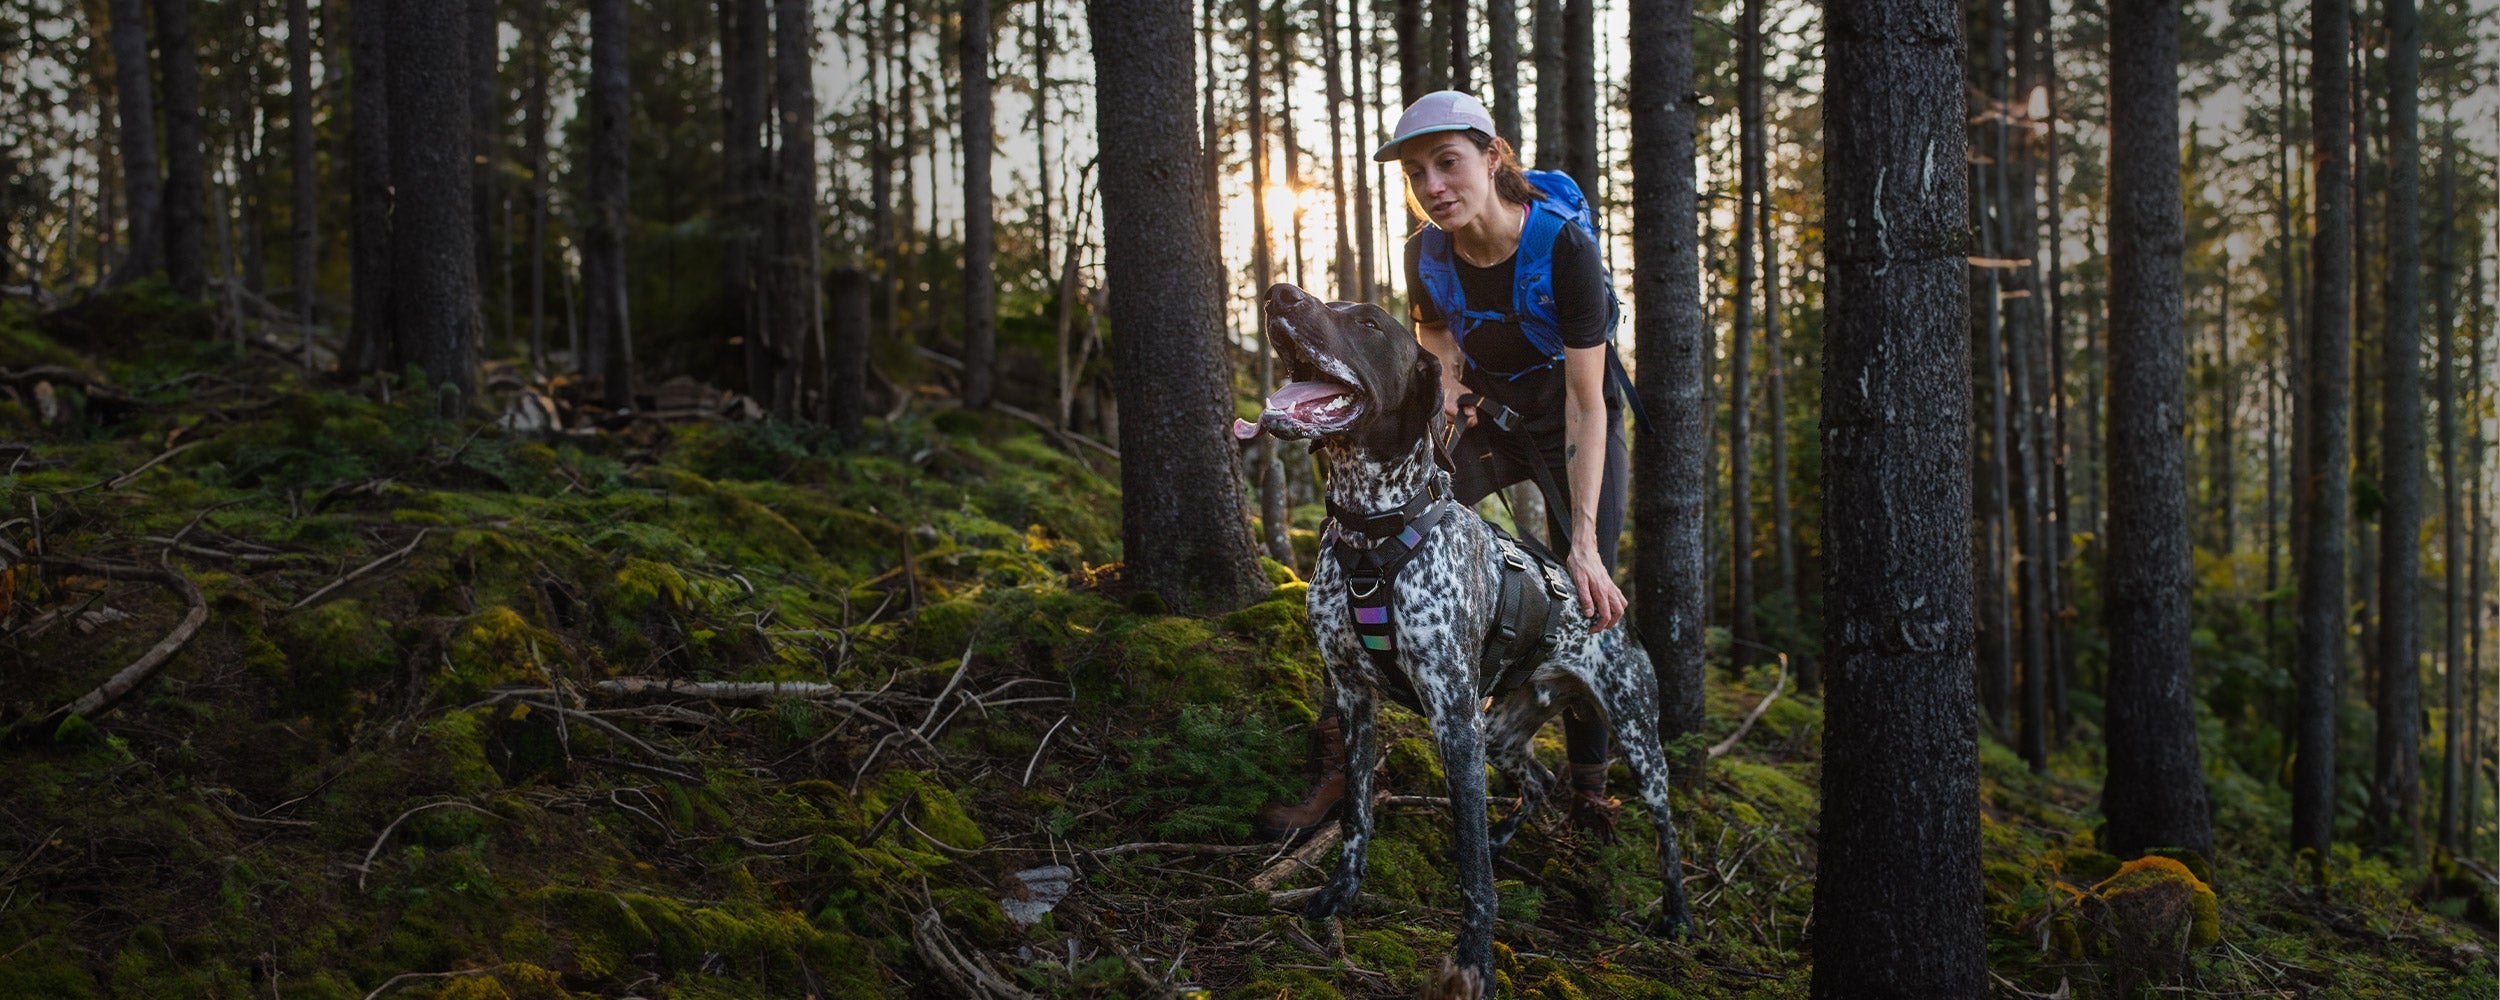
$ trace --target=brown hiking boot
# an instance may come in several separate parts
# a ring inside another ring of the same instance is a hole
[[[1612,844],[1615,840],[1616,816],[1620,809],[1620,801],[1606,794],[1607,763],[1585,764],[1573,762],[1568,765],[1570,786],[1567,794],[1569,818],[1572,824],[1587,832],[1598,842]]]
[[[1267,806],[1260,815],[1261,824],[1272,833],[1285,834],[1317,825],[1333,812],[1346,792],[1346,751],[1340,718],[1330,713],[1318,719],[1311,729],[1312,756],[1307,776],[1309,790],[1301,802],[1275,802]]]

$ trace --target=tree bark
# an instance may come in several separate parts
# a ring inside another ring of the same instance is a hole
[[[1536,75],[1535,168],[1551,170],[1561,169],[1564,161],[1563,79],[1565,59],[1563,37],[1562,0],[1532,0],[1534,38],[1532,52]]]
[[[389,0],[353,0],[348,18],[352,45],[350,70],[351,252],[352,316],[342,366],[350,372],[369,372],[390,368],[397,347],[392,312],[392,198],[389,81]]]
[[[958,57],[962,79],[961,113],[964,162],[964,247],[965,261],[964,404],[977,409],[990,405],[996,373],[996,280],[994,272],[995,243],[992,214],[992,162],[993,131],[991,106],[989,0],[962,0]]]
[[[1738,195],[1736,214],[1736,283],[1729,343],[1729,510],[1730,628],[1732,639],[1728,666],[1738,672],[1758,658],[1753,598],[1753,533],[1750,491],[1750,366],[1756,257],[1757,200],[1759,196],[1761,142],[1761,33],[1763,0],[1744,0],[1738,37],[1739,136]]]
[[[1648,420],[1632,441],[1633,618],[1657,676],[1661,737],[1667,741],[1702,728],[1709,567],[1705,539],[1708,527],[1705,483],[1711,458],[1711,410],[1704,365],[1710,348],[1699,283],[1698,191],[1695,182],[1697,106],[1690,98],[1695,75],[1692,0],[1640,0],[1632,11],[1630,45],[1632,204],[1637,388]],[[1689,766],[1676,773],[1698,775]]]
[[[1348,169],[1343,140],[1343,108],[1345,94],[1343,86],[1340,25],[1337,16],[1337,0],[1322,0],[1319,6],[1329,127],[1329,166],[1334,212],[1335,254],[1331,285],[1338,300],[1368,301],[1358,274],[1350,222],[1346,177]],[[1357,146],[1364,144],[1359,136]]]
[[[193,38],[191,0],[155,0],[156,38],[162,87],[167,175],[163,195],[163,230],[166,268],[176,291],[190,299],[205,293],[206,277],[203,243],[205,192],[205,144],[200,125],[201,100],[197,56]]]
[[[1265,41],[1267,12],[1260,0],[1248,0],[1245,89],[1251,144],[1253,285],[1261,302],[1265,291],[1276,279],[1273,222],[1269,214],[1267,193],[1271,183],[1268,169],[1267,120],[1264,103],[1267,53]],[[1286,523],[1288,515],[1281,464],[1273,437],[1262,435],[1253,444],[1249,455],[1256,468],[1261,540],[1267,555],[1281,563],[1293,564]],[[1274,358],[1262,315],[1254,330],[1256,349],[1256,392],[1263,396],[1274,389]]]
[[[2420,154],[2418,112],[2419,20],[2413,0],[2386,0],[2388,137],[2386,222],[2389,266],[2381,289],[2385,297],[2385,327],[2382,333],[2381,483],[2384,499],[2380,528],[2377,720],[2372,792],[2373,820],[2380,844],[2411,855],[2420,836],[2420,751],[2419,590],[2423,421],[2419,366],[2421,295],[2419,186]]]
[[[2107,824],[2103,849],[2127,858],[2156,847],[2183,847],[2211,857],[2212,836],[2196,732],[2190,632],[2191,567],[2185,438],[2184,230],[2178,136],[2178,6],[2158,0],[2117,0],[2110,7],[2109,391],[2108,454],[2128,456],[2109,469],[2109,543],[2104,596],[2109,655],[2105,695],[2108,767],[2102,798]]]
[[[868,274],[860,269],[846,267],[833,270],[827,279],[828,331],[827,355],[832,370],[827,385],[827,426],[837,434],[854,439],[863,429],[865,412],[866,368],[871,320]]]
[[[1486,7],[1486,29],[1489,36],[1490,76],[1494,99],[1492,109],[1497,130],[1502,138],[1516,146],[1523,140],[1520,111],[1518,104],[1518,31],[1516,0],[1488,0]]]
[[[1241,460],[1225,430],[1233,413],[1223,339],[1222,284],[1209,207],[1188,182],[1201,157],[1200,141],[1191,125],[1195,89],[1187,8],[1160,0],[1098,0],[1087,8],[1095,59],[1105,254],[1114,368],[1122,415],[1119,424],[1126,582],[1176,608],[1232,608],[1268,592],[1237,498],[1243,495]]]
[[[548,192],[547,119],[548,41],[545,36],[545,13],[543,8],[524,7],[524,48],[528,62],[523,124],[526,164],[530,180],[530,214],[527,238],[529,246],[529,349],[533,373],[547,374],[545,268],[547,253]]]
[[[393,327],[399,361],[420,366],[436,396],[433,406],[445,417],[462,413],[473,396],[479,304],[470,204],[473,191],[468,138],[470,128],[465,5],[400,2],[391,4],[388,34],[391,109],[389,113],[391,181],[395,199],[391,217]]]
[[[764,135],[765,119],[770,102],[770,10],[765,0],[720,0],[723,123],[724,128],[722,159],[727,226],[722,259],[728,337],[739,339],[747,394],[766,412],[775,412],[774,382],[779,364],[759,270],[768,264],[765,235],[773,217],[766,198],[771,172]]]
[[[1592,0],[1564,0],[1562,27],[1565,57],[1563,73],[1562,112],[1565,124],[1566,155],[1561,169],[1570,174],[1593,204],[1597,202],[1601,169],[1597,153],[1598,110],[1595,75],[1597,64],[1594,37],[1594,17]]]
[[[2298,692],[2291,842],[2294,851],[2314,851],[2313,873],[2321,870],[2333,835],[2337,704],[2344,618],[2346,499],[2349,492],[2347,430],[2352,307],[2352,225],[2349,0],[2314,0],[2311,11],[2311,69],[2315,223],[2311,256],[2309,382],[2304,405],[2306,467],[2300,493],[2306,519],[2298,577],[2298,617],[2294,680]]]
[[[471,228],[478,286],[482,290],[489,286],[493,241],[493,219],[500,201],[499,189],[501,181],[496,146],[501,122],[499,60],[500,39],[496,0],[469,0],[467,45],[472,199]]]
[[[775,210],[780,230],[773,251],[778,262],[775,301],[771,308],[772,340],[781,366],[774,377],[776,414],[787,418],[801,415],[804,362],[810,344],[822,345],[816,137],[816,104],[813,81],[815,31],[807,0],[775,0],[774,63],[779,142],[778,169],[779,200]],[[985,205],[977,216],[984,230],[990,219]],[[986,278],[991,270],[983,260],[978,271]],[[982,135],[988,135],[985,109]]]
[[[1431,54],[1426,43],[1424,17],[1424,0],[1397,0],[1395,27],[1400,69],[1401,105],[1410,105],[1427,92]],[[1259,0],[1248,0],[1254,11]]]
[[[612,411],[633,406],[633,352],[626,282],[624,234],[629,216],[627,130],[629,126],[628,5],[624,0],[590,0],[590,77],[582,112],[588,115],[586,163],[588,203],[581,250],[584,293],[585,349],[589,356],[585,369],[602,380],[604,401]]]
[[[317,247],[317,185],[312,78],[312,46],[308,0],[288,0],[289,117],[291,192],[291,277],[297,318],[309,327],[316,319],[315,274]],[[312,356],[307,350],[304,361],[309,368]]]
[[[1376,300],[1376,249],[1372,189],[1372,179],[1376,171],[1369,158],[1376,133],[1368,127],[1367,103],[1365,99],[1363,57],[1367,36],[1363,14],[1368,5],[1362,0],[1348,0],[1346,24],[1353,62],[1348,75],[1353,112],[1353,132],[1356,137],[1354,159],[1350,164],[1355,186],[1355,227],[1357,280],[1353,283],[1358,301],[1371,302]]]
[[[1819,874],[1814,903],[1813,997],[1858,1000],[1979,998],[1986,989],[1981,903],[1968,468],[1967,190],[1961,164],[1967,157],[1960,7],[1945,0],[1826,0],[1825,203],[1831,218],[1823,428],[1827,522],[1826,721]],[[1923,876],[1904,880],[1892,861],[1920,857]]]
[[[2438,215],[2437,279],[2433,282],[2435,357],[2434,397],[2438,400],[2437,414],[2442,513],[2443,596],[2442,703],[2444,709],[2439,811],[2435,833],[2437,846],[2452,852],[2460,842],[2458,802],[2461,791],[2461,742],[2467,738],[2460,723],[2469,710],[2462,702],[2461,670],[2472,669],[2464,657],[2463,562],[2481,558],[2463,546],[2461,497],[2458,479],[2454,327],[2455,144],[2452,119],[2442,146]],[[2410,0],[2390,0],[2391,21],[2396,5],[2410,6]],[[2401,45],[2408,37],[2399,33],[2395,41]]]
[[[1442,0],[1436,19],[1442,27],[1448,44],[1449,88],[1473,94],[1472,51],[1468,31],[1468,4],[1463,0]]]

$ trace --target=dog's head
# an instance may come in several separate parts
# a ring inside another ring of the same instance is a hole
[[[1286,383],[1271,396],[1257,424],[1236,420],[1234,434],[1244,440],[1264,431],[1288,439],[1346,439],[1390,453],[1429,433],[1439,416],[1440,368],[1438,358],[1423,349],[1407,328],[1378,306],[1367,303],[1325,302],[1287,282],[1270,287],[1263,303],[1269,337],[1285,367]]]

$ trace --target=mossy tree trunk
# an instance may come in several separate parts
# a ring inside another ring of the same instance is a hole
[[[1986,991],[1981,889],[1970,542],[1967,180],[1959,169],[1967,154],[1960,8],[1949,0],[1826,0],[1825,195],[1830,231],[1825,369],[1829,386],[1823,417],[1828,552],[1826,715],[1819,874],[1814,903],[1813,997],[1856,1000],[1978,998]]]
[[[2185,847],[2210,856],[2212,836],[2198,746],[2191,674],[2190,595],[2192,581],[2185,437],[2184,228],[2178,122],[2178,7],[2163,0],[2116,0],[2110,7],[2109,389],[2108,454],[2128,456],[2109,468],[2108,548],[2104,602],[2110,655],[2105,693],[2108,767],[2101,804],[2108,819],[2104,849],[2130,857],[2156,847]]]
[[[1162,0],[1099,0],[1088,7],[1095,62],[1106,280],[1115,379],[1119,398],[1123,533],[1128,583],[1178,608],[1229,608],[1246,604],[1267,590],[1238,500],[1244,489],[1241,458],[1225,430],[1232,416],[1229,369],[1221,336],[1223,293],[1211,208],[1190,182],[1203,152],[1193,124],[1195,85],[1188,9]]]

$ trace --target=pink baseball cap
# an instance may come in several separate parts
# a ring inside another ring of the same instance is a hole
[[[1392,139],[1377,150],[1372,158],[1376,162],[1390,163],[1399,161],[1398,148],[1411,137],[1430,133],[1474,129],[1491,136],[1497,135],[1493,121],[1485,105],[1475,97],[1462,91],[1444,90],[1425,95],[1406,108],[1396,126]]]

